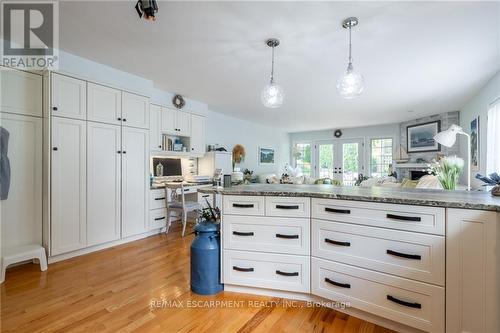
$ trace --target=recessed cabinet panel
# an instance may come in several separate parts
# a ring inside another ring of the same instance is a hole
[[[177,134],[181,136],[190,136],[191,134],[191,115],[188,113],[180,111],[177,111],[176,120],[177,126]]]
[[[203,155],[205,152],[205,117],[196,115],[191,115],[191,136],[190,140],[191,148],[191,153],[194,155]]]
[[[56,255],[86,247],[86,121],[80,120],[52,117],[52,136],[51,159],[52,172],[51,181],[52,198],[51,203],[51,254]]]
[[[120,208],[121,204],[120,197],[121,181],[120,177],[121,161],[121,127],[119,126],[92,122],[88,122],[87,162],[87,241],[89,246],[116,240],[120,238]]]
[[[122,121],[124,126],[128,126],[149,129],[149,99],[146,97],[126,92],[122,92]]]
[[[169,108],[162,107],[161,118],[161,132],[163,133],[176,135],[178,134],[176,120],[177,110],[176,110]]]
[[[88,83],[88,120],[93,121],[119,125],[121,122],[121,107],[121,91],[116,89],[92,83]]]
[[[153,151],[157,151],[161,150],[162,146],[161,123],[161,119],[162,107],[158,105],[151,104],[150,107],[150,149]]]
[[[55,116],[72,118],[76,119],[85,120],[87,116],[87,82],[85,81],[70,77],[53,73],[52,76],[52,87],[51,114]]]
[[[42,76],[11,69],[0,69],[0,76],[1,80],[0,85],[1,90],[0,97],[0,111],[14,113],[24,115],[42,117]]]

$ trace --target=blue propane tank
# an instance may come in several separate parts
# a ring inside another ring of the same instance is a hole
[[[195,232],[196,236],[191,245],[191,290],[196,293],[202,295],[210,295],[215,294],[223,290],[223,286],[220,282],[220,250],[219,223],[204,221],[195,226]]]

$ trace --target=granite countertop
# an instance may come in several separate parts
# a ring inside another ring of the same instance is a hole
[[[197,190],[203,193],[217,193],[225,195],[276,196],[292,196],[336,199],[401,204],[470,209],[481,210],[496,211],[500,212],[500,197],[494,197],[488,192],[449,191],[424,189],[372,187],[373,188],[349,187],[342,187],[330,185],[296,185],[274,184],[252,184],[248,185],[242,185],[225,188],[209,187]]]

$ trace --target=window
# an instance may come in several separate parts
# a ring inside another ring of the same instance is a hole
[[[371,148],[370,173],[371,177],[381,177],[389,175],[390,164],[392,164],[393,152],[393,142],[392,138],[379,138],[377,139],[372,139],[371,141],[370,150]]]
[[[489,174],[495,172],[500,172],[500,109],[500,97],[497,101],[490,105],[488,112],[487,142],[487,164],[486,173]]]
[[[312,176],[311,152],[311,143],[295,143],[293,151],[293,156],[295,163],[295,167],[300,167],[304,175],[308,176]]]

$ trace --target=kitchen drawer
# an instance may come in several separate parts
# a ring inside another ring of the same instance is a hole
[[[310,198],[300,197],[276,197],[265,197],[265,216],[288,217],[303,217],[310,218]]]
[[[395,230],[313,219],[312,224],[312,252],[314,256],[375,270],[412,279],[444,286],[445,280],[445,238],[441,236]]]
[[[227,249],[257,251],[272,252],[276,253],[310,255],[310,219],[306,218],[288,218],[247,216],[225,215],[223,219],[223,245]]]
[[[349,302],[352,307],[419,329],[432,332],[445,332],[445,292],[444,288],[372,271],[343,264],[331,262],[316,258],[312,258],[311,290],[314,295],[341,302]]]
[[[224,250],[224,283],[229,284],[262,288],[275,289],[289,291],[310,293],[310,256],[304,256],[262,253],[244,251]]]
[[[198,198],[198,202],[202,208],[208,208],[207,201],[207,199],[211,207],[214,208],[213,198],[214,194],[200,193],[199,191],[197,194]]]
[[[166,226],[166,209],[164,208],[159,209],[150,210],[149,213],[149,230],[152,230],[162,228]]]
[[[160,189],[156,189],[150,190],[150,207],[148,207],[152,210],[155,209],[164,208],[166,207],[165,194],[165,190],[166,189],[162,188]]]
[[[382,227],[403,230],[420,232],[441,235],[445,235],[445,209],[438,207],[431,207],[365,202],[330,199],[322,199],[312,198],[312,218]]]
[[[223,196],[223,214],[241,215],[264,216],[265,212],[264,204],[265,206],[264,196]]]

